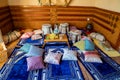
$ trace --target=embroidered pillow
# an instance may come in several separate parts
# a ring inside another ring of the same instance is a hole
[[[21,50],[27,53],[28,53],[31,45],[27,43],[26,43],[19,49]]]
[[[77,52],[72,50],[69,50],[68,53],[64,53],[62,59],[63,60],[77,60]]]
[[[43,38],[42,37],[42,36],[38,34],[33,35],[31,36],[31,40],[35,40]]]
[[[45,57],[44,62],[52,64],[57,64],[57,66],[60,62],[60,61],[62,54],[60,53],[53,53],[52,52],[48,53]]]
[[[42,56],[44,51],[44,49],[40,48],[39,48],[36,46],[31,45],[30,48],[29,52],[26,54],[24,55],[29,56]]]
[[[33,56],[35,57],[30,57],[26,58],[27,60],[27,71],[39,69],[41,69],[45,68],[43,61],[42,56]]]
[[[99,56],[97,51],[85,51],[83,52],[84,56],[84,60],[87,62],[91,62],[102,63],[102,61],[100,57],[101,56]]]
[[[31,32],[27,32],[23,34],[22,33],[21,39],[24,39],[29,38],[35,33]]]
[[[85,41],[83,40],[81,40],[79,41],[75,43],[74,42],[74,46],[75,46],[81,50],[82,51],[86,50],[85,49]]]
[[[85,50],[90,51],[96,50],[95,49],[95,47],[93,42],[87,39],[85,41]]]

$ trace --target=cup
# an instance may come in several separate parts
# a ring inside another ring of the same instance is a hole
[[[62,40],[63,39],[63,35],[61,34],[59,34],[59,39]]]

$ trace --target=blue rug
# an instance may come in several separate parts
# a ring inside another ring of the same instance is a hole
[[[79,66],[78,62],[73,60],[61,60],[60,65],[51,64],[47,64],[47,65],[46,69],[43,70],[43,74],[41,75],[45,76],[41,78],[44,80],[84,80],[84,78]],[[46,46],[45,49],[47,55],[49,49],[55,49],[52,51],[60,50],[61,52],[63,48],[67,48],[69,47],[65,45],[55,46],[51,45],[53,46]]]
[[[90,71],[90,73],[93,77],[95,80],[120,80],[120,65],[118,64],[109,57],[102,52],[98,50],[100,49],[97,48],[98,51],[101,56],[101,58],[103,62],[104,63],[99,63],[85,62],[83,58],[83,55],[81,54],[78,55],[79,60],[81,61],[88,71],[89,73]]]
[[[1,80],[27,80],[26,74],[27,76],[28,74],[29,73],[25,70],[27,69],[26,63],[27,65],[26,60],[24,56],[25,53],[21,52],[22,51],[18,52],[18,49],[14,49],[14,51],[13,51],[11,56],[8,61],[3,67],[0,71],[0,76],[1,74],[0,79]]]
[[[26,54],[18,50],[20,49],[16,48],[15,48],[14,51],[13,51],[11,56],[8,61],[2,68],[0,71],[0,80],[84,80],[83,76],[77,61],[61,61],[60,65],[46,64],[46,68],[44,69],[40,69],[31,71],[27,71],[27,64],[25,55],[23,54]]]
[[[30,39],[32,38],[29,38],[25,39],[21,39],[18,44],[20,46],[21,46],[26,43],[27,43],[38,46],[42,46],[44,42],[44,39],[32,40]]]
[[[11,56],[8,61],[2,68],[0,71],[0,80],[43,80],[41,79],[42,69],[30,71],[27,71],[27,66],[26,57],[23,55],[26,54],[20,51],[18,50],[20,49],[15,48],[14,51],[13,51]]]
[[[83,76],[80,69],[77,61],[68,61],[66,60],[65,62],[65,60],[61,62],[60,65],[49,64],[47,65],[48,67],[44,70],[43,71],[43,76],[44,74],[43,80],[84,80]]]

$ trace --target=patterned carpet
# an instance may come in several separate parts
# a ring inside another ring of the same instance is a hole
[[[43,77],[44,79],[42,80],[46,79],[44,80],[84,80],[80,69],[77,62],[75,61],[63,61],[59,64],[61,65],[58,65],[48,64],[48,67],[43,71],[43,75],[45,74],[47,75]]]

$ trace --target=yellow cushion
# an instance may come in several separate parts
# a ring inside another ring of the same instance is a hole
[[[81,40],[73,44],[75,46],[81,50],[84,51],[85,49],[85,41],[83,40]]]
[[[104,49],[104,48],[100,43],[99,45],[99,41],[95,39],[93,39],[94,43],[106,54],[110,57],[116,57],[120,56],[120,54],[115,50],[111,50],[109,51]]]

